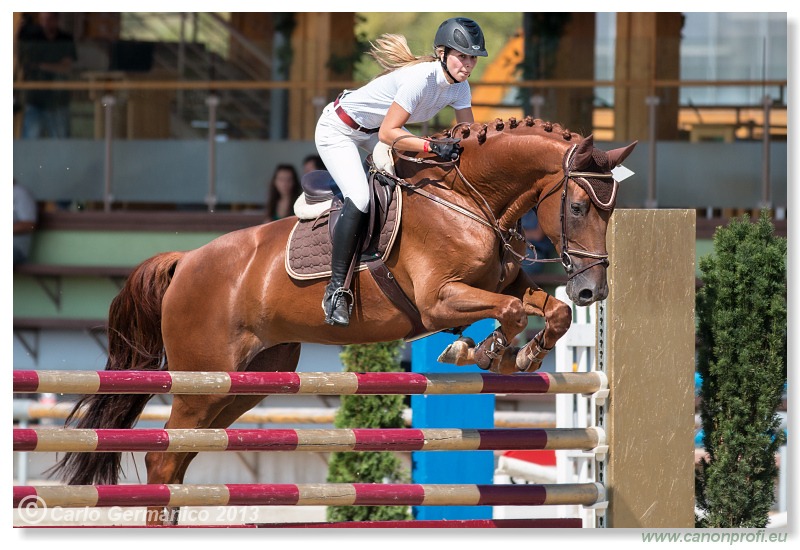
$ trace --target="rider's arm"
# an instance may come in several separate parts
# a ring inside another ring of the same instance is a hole
[[[398,137],[406,135],[410,136],[413,135],[403,128],[411,115],[394,101],[390,106],[386,115],[380,127],[378,135],[380,141],[391,146]],[[412,152],[424,152],[427,141],[417,137],[399,140],[395,146],[400,149]]]
[[[455,110],[456,118],[456,123],[470,123],[470,124],[474,122],[474,118],[473,113],[471,107],[467,107],[467,108]]]

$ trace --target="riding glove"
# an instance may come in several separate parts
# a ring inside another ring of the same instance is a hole
[[[429,150],[437,155],[441,158],[448,161],[454,161],[458,159],[463,149],[463,147],[459,145],[460,139],[456,138],[451,138],[447,139],[443,139],[430,142]]]

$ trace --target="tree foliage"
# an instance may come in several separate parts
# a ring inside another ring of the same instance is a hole
[[[787,334],[786,239],[774,236],[774,228],[765,210],[757,223],[752,223],[745,217],[734,220],[726,227],[719,227],[714,236],[714,253],[700,260],[703,284],[697,295],[698,334],[699,338],[698,370],[703,379],[701,390],[701,413],[707,459],[702,461],[696,481],[697,506],[704,514],[696,521],[699,527],[730,528],[764,528],[774,499],[775,483],[778,473],[774,455],[785,440],[776,411],[782,401],[787,375]]]

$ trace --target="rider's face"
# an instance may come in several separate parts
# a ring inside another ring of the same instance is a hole
[[[458,82],[463,82],[467,80],[477,63],[477,57],[462,53],[452,49],[446,56],[446,63],[448,70],[452,76]]]

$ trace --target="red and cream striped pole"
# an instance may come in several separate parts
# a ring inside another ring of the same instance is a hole
[[[370,394],[392,395],[437,394],[441,395],[488,394],[542,394],[573,393],[590,394],[607,387],[603,373],[525,373],[510,375],[483,373],[358,373],[344,372],[334,373],[236,372],[106,371],[13,371],[13,392],[18,393],[102,394],[300,394],[335,395]]]
[[[602,429],[592,427],[571,429],[272,429],[14,429],[13,451],[18,452],[122,452],[145,451],[184,452],[229,451],[310,451],[323,452],[346,451],[426,451],[570,449],[589,450],[605,444],[605,435]]]
[[[379,506],[383,505],[418,506],[531,506],[572,504],[589,506],[605,500],[605,489],[598,483],[565,484],[479,485],[365,484],[343,484],[245,484],[199,485],[163,484],[141,485],[55,486],[18,486],[13,488],[13,506],[25,508],[147,506],[157,507],[258,505],[263,506]]]

